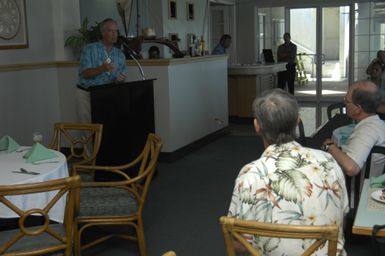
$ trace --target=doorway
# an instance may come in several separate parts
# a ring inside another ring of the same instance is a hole
[[[301,117],[304,122],[306,134],[311,134],[321,125],[327,122],[326,108],[330,103],[342,101],[349,84],[349,57],[350,37],[349,32],[350,6],[334,6],[332,7],[296,8],[291,8],[286,10],[286,26],[291,35],[292,40],[297,46],[297,69],[295,95],[301,106]]]
[[[232,2],[228,3],[225,1],[218,1],[214,2],[210,2],[210,53],[218,43],[219,43],[220,39],[223,34],[230,34],[233,38],[232,43],[228,51],[229,55],[229,63],[236,63],[236,47],[237,43],[235,39],[235,6]]]

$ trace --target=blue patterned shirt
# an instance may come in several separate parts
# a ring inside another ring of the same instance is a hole
[[[114,46],[109,54],[106,51],[102,42],[94,42],[96,43],[91,43],[85,46],[82,52],[80,60],[79,75],[79,79],[78,84],[83,87],[87,88],[91,86],[98,85],[113,83],[121,73],[127,75],[127,69],[125,56],[121,50],[115,47]],[[110,61],[115,64],[117,68],[110,72],[104,72],[92,78],[84,78],[81,73],[86,69],[98,67],[102,65],[108,57],[112,60]]]
[[[227,49],[223,47],[223,45],[219,43],[213,50],[212,53],[214,55],[227,54]]]

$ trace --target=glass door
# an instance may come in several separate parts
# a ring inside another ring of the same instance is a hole
[[[301,106],[301,117],[304,121],[306,134],[310,135],[314,132],[316,128],[327,121],[326,108],[330,103],[335,102],[342,101],[348,87],[349,63],[349,6],[339,6],[337,7],[299,8],[288,9],[287,14],[286,23],[291,34],[292,42],[297,45],[297,68],[295,88],[295,95],[299,101]]]

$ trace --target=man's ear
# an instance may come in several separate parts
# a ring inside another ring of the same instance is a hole
[[[255,130],[258,135],[260,134],[261,128],[257,119],[255,117],[254,119],[254,126]]]

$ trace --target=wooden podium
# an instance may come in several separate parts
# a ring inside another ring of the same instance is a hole
[[[107,84],[90,88],[92,123],[103,123],[103,132],[101,146],[98,154],[97,161],[97,165],[119,165],[127,163],[131,161],[140,154],[144,146],[148,133],[155,133],[154,108],[153,79],[136,81],[116,84]]]

